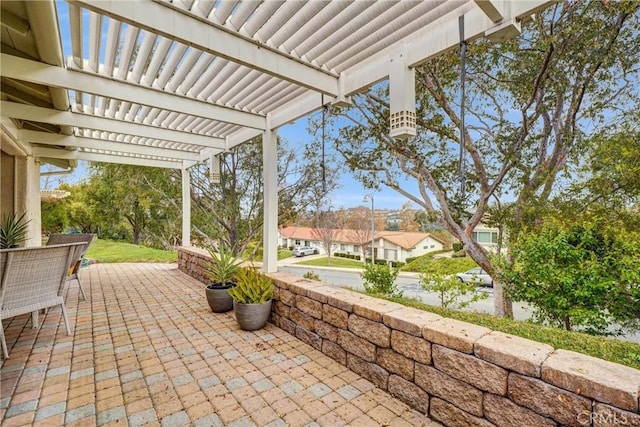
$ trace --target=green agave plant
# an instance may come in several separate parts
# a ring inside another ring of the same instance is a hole
[[[235,302],[246,304],[261,304],[273,299],[274,293],[274,285],[272,280],[268,277],[261,274],[257,269],[245,267],[239,270],[237,276],[237,287],[227,290]]]
[[[26,220],[26,212],[19,216],[15,212],[8,215],[3,215],[0,225],[0,249],[4,249],[14,247],[26,240],[29,220]]]
[[[221,245],[216,253],[212,248],[207,249],[213,261],[206,263],[207,274],[214,284],[217,283],[223,284],[235,282],[240,266],[244,261],[244,253],[235,254],[234,247],[226,248]]]

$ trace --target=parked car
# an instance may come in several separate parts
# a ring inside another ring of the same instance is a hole
[[[478,283],[483,286],[493,287],[493,280],[481,267],[477,267],[462,273],[457,273],[456,276],[461,282],[466,283],[472,283],[470,282]]]
[[[301,257],[307,255],[309,255],[318,254],[318,250],[317,248],[313,248],[309,246],[298,246],[293,249],[293,255],[297,257]]]

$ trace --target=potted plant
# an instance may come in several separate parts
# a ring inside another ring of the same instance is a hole
[[[234,310],[237,322],[241,329],[251,331],[259,329],[263,327],[268,319],[271,312],[272,301],[274,294],[274,284],[270,278],[262,274],[254,268],[245,267],[240,269],[237,275],[237,286],[227,290],[233,299]]]
[[[26,220],[26,212],[19,216],[13,211],[10,215],[3,215],[0,225],[0,249],[4,249],[16,247],[26,239],[27,235],[27,226],[30,220]]]
[[[233,300],[227,291],[236,285],[236,279],[240,266],[245,261],[242,257],[242,253],[236,254],[233,247],[227,248],[221,245],[216,252],[213,248],[209,248],[209,253],[213,261],[206,263],[207,273],[212,282],[206,288],[206,295],[208,303],[212,311],[218,313],[227,312],[233,308]]]

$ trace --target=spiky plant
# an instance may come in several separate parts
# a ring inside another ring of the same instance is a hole
[[[0,249],[4,249],[13,247],[26,240],[29,220],[26,220],[26,212],[19,216],[14,211],[11,214],[3,215],[0,225]]]
[[[224,246],[220,246],[216,252],[211,248],[207,249],[213,261],[206,263],[207,273],[208,277],[212,280],[213,284],[222,284],[222,285],[235,282],[237,274],[240,268],[240,265],[244,262],[243,253],[236,254],[233,247],[225,248]]]
[[[274,285],[272,280],[268,277],[260,273],[257,269],[249,267],[244,267],[239,270],[237,274],[237,286],[228,290],[229,293],[235,302],[246,304],[261,304],[273,299],[274,293]]]

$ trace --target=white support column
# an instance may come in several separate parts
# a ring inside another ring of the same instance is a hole
[[[191,224],[191,209],[190,186],[190,176],[189,171],[185,166],[182,169],[182,246],[191,246],[190,242]]]
[[[30,155],[25,158],[19,158],[19,161],[24,161],[23,168],[24,174],[21,178],[25,181],[18,180],[17,208],[16,213],[26,212],[26,216],[29,220],[27,234],[27,239],[24,243],[25,247],[33,247],[42,245],[41,226],[42,222],[41,217],[40,175],[40,162],[33,156]],[[24,191],[24,197],[18,193]],[[20,172],[20,166],[16,169]]]
[[[414,69],[408,67],[406,45],[402,44],[395,49],[390,58],[390,73],[389,77],[390,83],[390,136],[394,138],[408,138],[416,135],[415,94],[415,73]]]
[[[277,132],[271,129],[270,116],[267,116],[267,127],[263,134],[263,182],[264,190],[263,194],[264,206],[263,245],[263,272],[270,273],[277,271],[277,256],[278,212],[278,170],[277,147]]]

